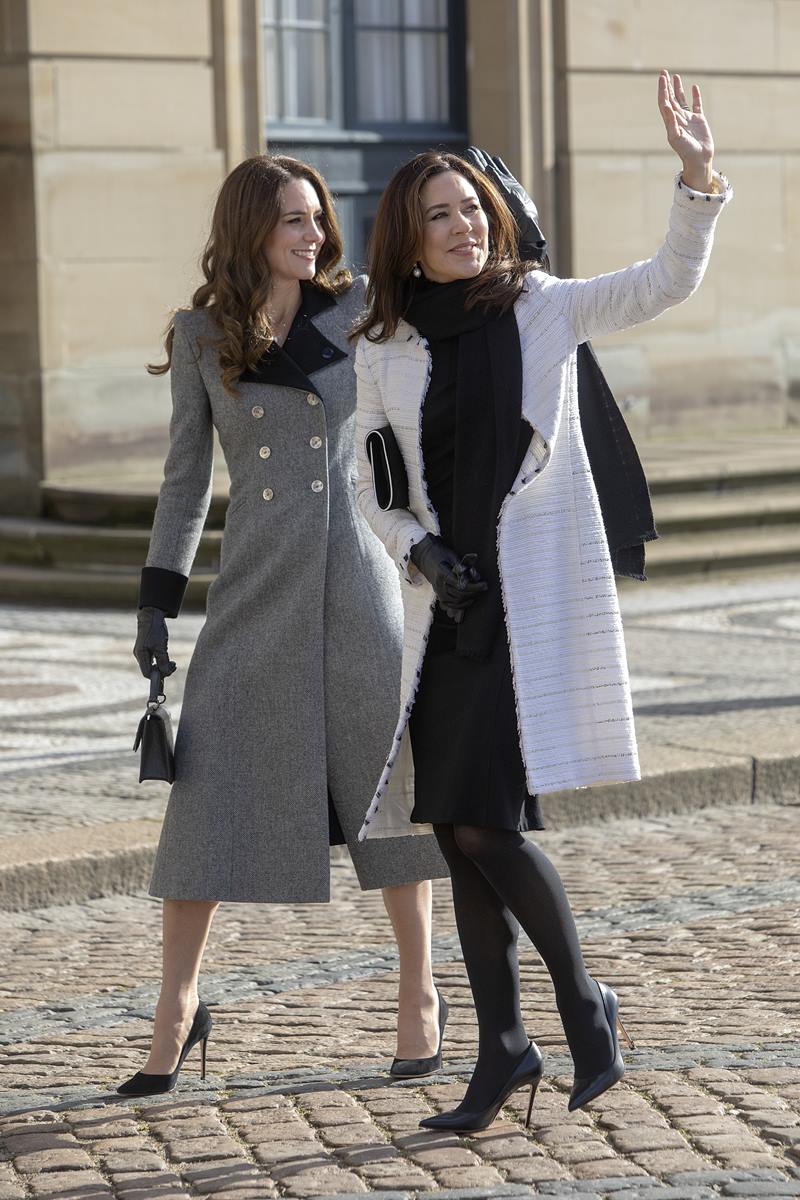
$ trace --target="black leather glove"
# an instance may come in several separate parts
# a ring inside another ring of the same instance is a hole
[[[479,595],[487,590],[488,586],[481,578],[474,565],[477,555],[467,554],[461,559],[437,536],[428,533],[425,538],[413,545],[410,556],[412,561],[430,583],[441,606],[449,617],[457,623],[461,623],[465,611]]]
[[[139,609],[137,616],[137,636],[133,651],[143,675],[149,679],[154,661],[163,677],[171,675],[176,669],[176,663],[170,661],[168,651],[168,634],[164,611],[158,608],[146,606]]]
[[[464,157],[473,166],[484,173],[501,193],[515,220],[519,235],[519,254],[521,259],[534,261],[547,258],[547,243],[539,224],[539,215],[535,203],[499,156],[491,156],[477,147],[470,146]]]

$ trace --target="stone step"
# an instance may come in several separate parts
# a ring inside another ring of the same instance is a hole
[[[652,450],[651,456],[645,455],[645,465],[652,494],[656,503],[660,497],[713,495],[749,491],[762,493],[800,488],[800,445],[794,445],[800,439],[786,438],[786,445],[769,446],[749,455],[745,443],[737,452],[716,456],[707,449],[699,459],[693,456],[690,445],[684,453]],[[136,528],[150,528],[155,510],[159,481],[126,486],[124,480],[116,486],[110,482],[99,488],[51,482],[43,486],[43,516],[67,523]],[[227,505],[227,480],[222,473],[216,475],[207,528],[222,529]]]
[[[45,568],[83,568],[107,572],[139,570],[146,558],[150,537],[149,528],[132,529],[69,523],[61,521],[29,518],[0,517],[0,563],[11,566],[24,565]],[[222,531],[207,528],[202,534],[195,564],[200,570],[217,571]]]
[[[647,574],[651,578],[667,575],[698,575],[712,572],[800,563],[800,529],[796,524],[786,525],[767,525],[759,529],[734,529],[706,530],[696,533],[676,534],[649,544],[647,552]]]
[[[800,529],[795,525],[767,525],[757,530],[707,530],[694,534],[676,534],[650,544],[647,553],[647,572],[649,577],[704,575],[713,572],[745,570],[800,563]],[[138,597],[139,565],[144,559],[144,552],[134,564],[103,565],[85,561],[78,567],[31,559],[0,564],[0,600],[20,602],[53,603],[95,606],[135,606]],[[198,564],[191,574],[184,605],[189,609],[203,608],[208,588],[215,577],[215,569]]]
[[[749,528],[776,525],[800,525],[800,481],[796,484],[775,486],[758,489],[748,488],[689,493],[670,493],[654,495],[653,504],[657,527],[662,535],[713,529]]]
[[[140,571],[131,569],[113,570],[97,566],[80,570],[73,570],[56,567],[37,567],[22,565],[0,565],[0,601],[82,607],[127,607],[134,611],[138,602]],[[212,572],[194,570],[192,574],[185,594],[184,607],[189,610],[200,610],[204,608],[207,591],[215,576]]]

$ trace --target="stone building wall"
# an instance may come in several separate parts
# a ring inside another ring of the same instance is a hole
[[[655,0],[566,0],[560,39],[564,58],[557,149],[562,202],[570,208],[570,235],[562,268],[581,276],[607,271],[649,255],[663,235],[677,160],[668,147],[656,102],[656,75],[662,65],[699,84],[715,138],[717,163],[735,186],[735,202],[722,215],[709,271],[697,296],[653,324],[597,342],[610,377],[638,428],[653,434],[694,428],[781,427],[791,419],[792,392],[800,385],[800,206],[797,199],[800,178],[800,5],[794,0],[673,0],[666,6]]]
[[[100,472],[152,481],[165,451],[169,382],[144,375],[143,364],[159,354],[160,334],[172,308],[190,295],[215,193],[226,170],[264,144],[256,0],[0,0],[0,511],[35,512],[42,475],[90,485]],[[597,348],[637,431],[649,434],[698,428],[782,427],[792,419],[792,398],[800,377],[800,207],[796,198],[800,177],[800,0],[600,0],[464,0],[468,21],[469,137],[503,155],[537,198],[559,272],[587,275],[625,265],[652,252],[663,235],[677,161],[668,149],[656,104],[656,75],[662,64],[700,82],[717,140],[717,158],[736,188],[736,203],[723,215],[710,272],[698,296],[652,325],[602,341]]]

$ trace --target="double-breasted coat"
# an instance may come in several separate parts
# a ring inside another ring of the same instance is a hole
[[[515,305],[523,365],[522,416],[531,426],[531,442],[517,476],[500,509],[497,528],[497,551],[521,745],[529,794],[640,778],[624,643],[608,540],[581,430],[577,392],[577,345],[648,320],[687,298],[700,283],[709,258],[716,219],[733,192],[719,176],[719,194],[694,193],[677,178],[666,240],[652,258],[616,272],[586,280],[556,278],[534,270]],[[430,375],[431,357],[425,339],[403,320],[391,339],[377,344],[361,337],[356,354],[358,389],[359,505],[401,570],[405,622],[400,707],[393,743],[359,836],[367,840],[421,833],[429,827],[409,822],[414,803],[414,763],[408,724],[418,687],[435,604],[432,588],[410,561],[411,547],[428,533],[439,533],[439,521],[426,490],[421,435],[422,408]],[[409,509],[382,511],[377,504],[363,442],[366,432],[389,422],[393,428],[408,471]]]
[[[402,611],[397,570],[356,506],[355,379],[347,332],[363,305],[364,281],[359,279],[335,301],[306,286],[300,319],[317,341],[319,369],[307,374],[298,369],[292,386],[268,383],[269,371],[243,376],[235,398],[225,391],[213,341],[219,336],[209,314],[201,308],[177,313],[171,370],[173,403],[169,450],[143,580],[141,602],[158,603],[174,614],[180,601],[168,593],[188,578],[210,501],[213,435],[216,427],[230,476],[230,498],[221,547],[219,574],[209,589],[206,617],[188,671],[175,747],[176,769],[152,877],[151,894],[168,898],[281,902],[326,901],[329,897],[329,790],[363,888],[383,887],[447,874],[433,837],[371,846],[358,846],[357,834],[392,739],[396,721],[402,650]]]

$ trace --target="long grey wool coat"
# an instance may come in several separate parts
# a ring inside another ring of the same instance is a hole
[[[154,868],[150,894],[170,898],[264,902],[323,902],[329,899],[329,786],[362,888],[378,888],[447,874],[433,837],[362,846],[356,838],[392,740],[399,700],[403,615],[397,569],[357,508],[355,438],[356,381],[346,333],[363,304],[364,280],[358,278],[346,294],[310,319],[322,339],[324,368],[297,379],[298,387],[240,380],[237,399],[224,390],[213,341],[216,327],[202,309],[177,314],[171,371],[173,404],[169,451],[146,566],[188,577],[210,502],[213,428],[217,430],[232,481],[218,576],[209,590],[206,620],[190,663],[175,748],[176,770]]]

